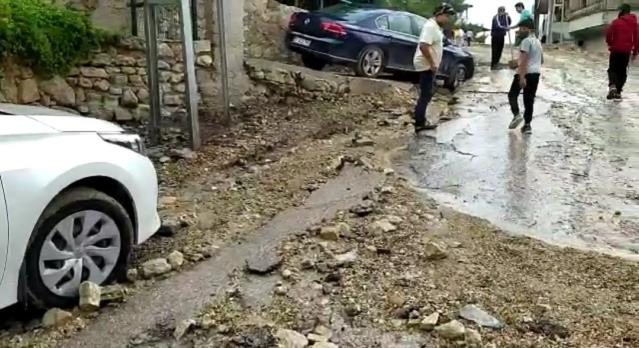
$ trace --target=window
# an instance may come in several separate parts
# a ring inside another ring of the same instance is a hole
[[[381,16],[376,19],[377,28],[386,30],[390,29],[388,16]]]
[[[415,36],[419,37],[421,34],[423,28],[427,20],[428,19],[418,16],[412,16],[412,34]]]
[[[390,30],[401,33],[409,35],[413,35],[412,24],[410,17],[406,15],[401,14],[397,14],[389,17],[389,24]]]

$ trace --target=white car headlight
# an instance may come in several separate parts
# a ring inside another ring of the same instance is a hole
[[[145,147],[144,142],[140,136],[136,134],[126,133],[103,133],[98,135],[104,140],[110,143],[128,148],[129,149],[143,155],[146,155],[146,151]]]

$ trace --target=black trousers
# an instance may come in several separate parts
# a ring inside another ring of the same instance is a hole
[[[524,98],[524,119],[526,124],[531,123],[533,115],[535,98],[540,78],[540,74],[536,73],[537,74],[527,74],[526,79],[527,85],[523,90]],[[521,88],[519,80],[519,75],[515,75],[508,95],[509,101],[513,115],[518,115],[520,112],[518,101],[519,94],[521,93]]]
[[[625,53],[611,52],[610,55],[608,72],[609,80],[609,87],[616,87],[617,91],[621,92],[627,80],[628,74],[628,67],[630,60],[630,53]]]
[[[492,36],[491,40],[492,56],[491,63],[491,67],[497,67],[501,59],[505,43],[505,38],[504,36],[494,35],[496,36]]]
[[[420,79],[419,84],[420,92],[418,100],[415,109],[415,126],[418,127],[424,126],[426,122],[426,112],[428,105],[432,99],[433,93],[433,89],[435,81],[434,78],[434,74],[431,70],[420,72]]]

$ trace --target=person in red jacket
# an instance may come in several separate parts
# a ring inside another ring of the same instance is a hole
[[[628,73],[628,67],[631,57],[634,61],[639,53],[639,27],[637,17],[631,13],[631,7],[627,4],[620,5],[620,12],[618,18],[614,20],[607,30],[606,35],[606,41],[608,45],[610,53],[609,67],[608,71],[609,79],[609,88],[608,99],[621,99],[621,93],[626,82]]]

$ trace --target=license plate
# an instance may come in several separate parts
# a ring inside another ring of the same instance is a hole
[[[311,40],[309,40],[299,37],[294,37],[292,41],[294,43],[305,47],[310,46],[311,42]]]

